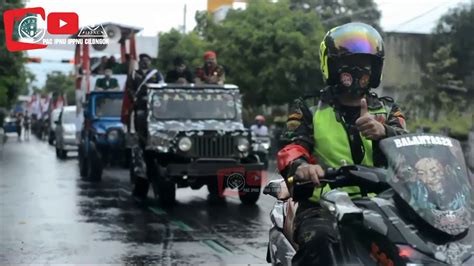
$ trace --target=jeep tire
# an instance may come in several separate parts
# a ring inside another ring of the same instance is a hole
[[[176,187],[175,183],[171,180],[167,180],[156,161],[153,157],[149,155],[145,155],[145,160],[147,167],[147,173],[148,179],[152,185],[153,190],[155,197],[159,199],[160,203],[165,207],[168,207],[174,205],[176,198]]]
[[[90,143],[89,155],[87,161],[86,159],[87,169],[87,179],[91,181],[101,181],[103,168],[102,163],[102,159],[100,153],[96,148],[94,143]]]
[[[84,154],[84,149],[81,144],[79,147],[78,158],[79,162],[79,166],[80,176],[84,178],[85,176],[86,178],[88,170],[87,167],[87,159]]]
[[[54,133],[50,132],[48,138],[48,142],[50,145],[54,145],[54,140],[55,142],[54,138],[53,134]]]
[[[251,186],[253,187],[247,187],[247,188],[253,191],[243,193],[239,193],[239,197],[242,204],[247,205],[254,205],[257,201],[259,198],[261,189],[260,185],[259,187]]]
[[[148,180],[140,177],[136,177],[134,183],[134,187],[132,193],[133,196],[138,198],[141,200],[146,200],[148,193],[149,188],[149,184]]]

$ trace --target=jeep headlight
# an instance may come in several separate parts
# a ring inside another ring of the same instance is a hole
[[[110,142],[114,142],[118,141],[119,137],[119,133],[118,130],[112,130],[107,133],[107,140]]]
[[[179,149],[184,152],[186,152],[190,150],[192,146],[192,142],[190,138],[188,137],[183,137],[179,140],[178,145]]]
[[[237,149],[241,152],[247,152],[249,149],[249,140],[248,142],[247,138],[239,138],[237,142]]]

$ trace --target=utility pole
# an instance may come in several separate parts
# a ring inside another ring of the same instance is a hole
[[[186,20],[187,8],[187,4],[184,5],[183,20],[183,25],[182,30],[183,28],[183,34],[187,33],[186,32]]]

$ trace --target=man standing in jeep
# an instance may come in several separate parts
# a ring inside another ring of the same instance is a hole
[[[147,96],[146,83],[159,83],[163,82],[163,75],[156,69],[151,68],[151,57],[147,54],[139,54],[139,69],[133,72],[132,76],[127,80],[127,91],[129,99],[132,99],[133,103],[133,110],[134,114],[133,116],[134,126],[138,140],[138,144],[140,147],[144,147],[147,135]],[[139,182],[142,181],[146,181],[146,166],[144,161],[143,150],[138,147],[134,147],[132,152],[136,153],[136,160],[131,163],[132,170],[136,176],[141,177]],[[137,193],[135,189],[133,195],[140,197],[147,197],[142,193]]]
[[[223,85],[225,81],[225,70],[223,66],[217,64],[217,54],[213,51],[206,51],[203,57],[205,62],[203,66],[197,69],[196,73],[195,84],[214,84]]]
[[[147,54],[139,54],[139,69],[133,72],[132,76],[128,81],[128,86],[131,100],[133,98],[134,121],[135,125],[134,125],[139,137],[143,138],[147,136],[141,135],[146,133],[146,126],[147,92],[145,87],[146,83],[159,83],[163,81],[163,77],[161,73],[156,69],[151,69],[151,62],[152,58]]]

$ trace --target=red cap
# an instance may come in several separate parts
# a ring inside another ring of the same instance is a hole
[[[209,58],[216,58],[216,53],[213,51],[208,51],[204,53],[204,60],[207,60]]]

